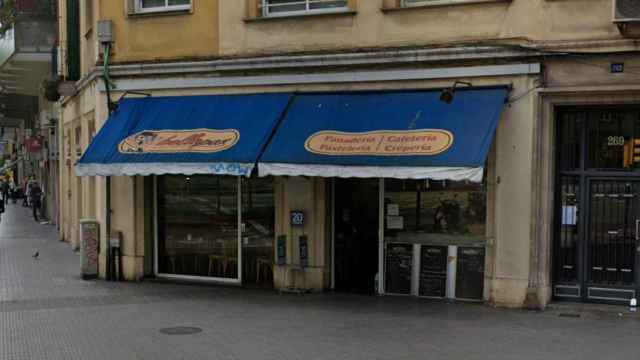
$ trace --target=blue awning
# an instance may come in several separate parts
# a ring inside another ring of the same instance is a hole
[[[181,174],[216,174],[249,176],[283,112],[292,97],[290,93],[268,94],[166,97],[155,97],[124,99],[96,136],[76,166],[76,173],[80,176],[107,176]]]
[[[296,95],[279,127],[258,163],[260,176],[275,175],[337,177],[385,177],[389,178],[444,179],[481,181],[485,162],[509,91],[508,87],[458,89],[452,102],[448,104],[440,100],[441,91],[371,92],[313,94]]]

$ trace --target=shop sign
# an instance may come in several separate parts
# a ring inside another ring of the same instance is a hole
[[[299,255],[300,263],[299,265],[304,268],[309,266],[309,250],[308,237],[305,235],[303,235],[299,237]]]
[[[37,136],[32,136],[34,137],[30,137],[25,140],[25,144],[28,152],[31,153],[38,153],[42,151],[43,144],[43,140],[42,138]]]
[[[454,137],[452,133],[446,130],[436,129],[423,129],[419,130],[388,130],[361,132],[354,133],[335,131],[320,131],[310,136],[304,145],[307,151],[317,154],[335,156],[351,156],[355,155],[366,156],[400,156],[435,155],[445,152],[453,145]]]
[[[290,218],[291,216],[291,220],[290,222],[292,226],[303,226],[304,224],[304,212],[302,211],[291,211]]]
[[[118,149],[120,153],[129,154],[162,153],[166,154],[175,153],[214,153],[224,151],[236,145],[240,137],[240,133],[234,129],[221,130],[205,129],[193,129],[191,130],[148,130],[136,133],[126,138],[120,142]]]
[[[286,265],[286,245],[287,239],[286,235],[282,235],[277,237],[277,264],[280,265]]]

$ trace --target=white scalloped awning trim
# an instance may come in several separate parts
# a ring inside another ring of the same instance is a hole
[[[381,178],[414,179],[449,180],[460,181],[465,180],[476,182],[482,182],[484,167],[402,167],[380,166],[352,166],[330,165],[312,165],[277,163],[258,163],[258,170],[259,176],[295,176],[351,178]]]
[[[97,164],[76,164],[75,171],[77,176],[143,176],[156,175],[179,174],[185,175],[208,174],[215,175],[250,176],[254,167],[254,163],[127,163]]]

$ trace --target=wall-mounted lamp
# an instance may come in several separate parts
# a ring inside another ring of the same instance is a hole
[[[452,102],[454,98],[456,89],[457,89],[458,85],[465,85],[470,87],[473,86],[470,82],[460,81],[455,81],[452,87],[448,88],[442,90],[440,97],[440,101],[444,102],[444,103],[448,104],[452,103]]]

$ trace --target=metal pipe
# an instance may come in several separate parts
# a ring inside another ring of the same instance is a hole
[[[112,258],[111,239],[111,176],[106,176],[106,216],[105,223],[106,227],[105,231],[106,237],[106,280],[111,281],[115,280],[113,270],[115,270],[115,259]],[[110,92],[112,85],[109,73],[109,65],[110,43],[104,43],[104,54],[103,79],[105,84],[107,101],[107,107],[109,114],[114,110]]]
[[[106,234],[106,280],[109,281],[113,280],[111,272],[111,248],[110,244],[111,232],[111,177],[107,175],[106,180],[106,220],[105,218],[106,226],[105,232]]]

